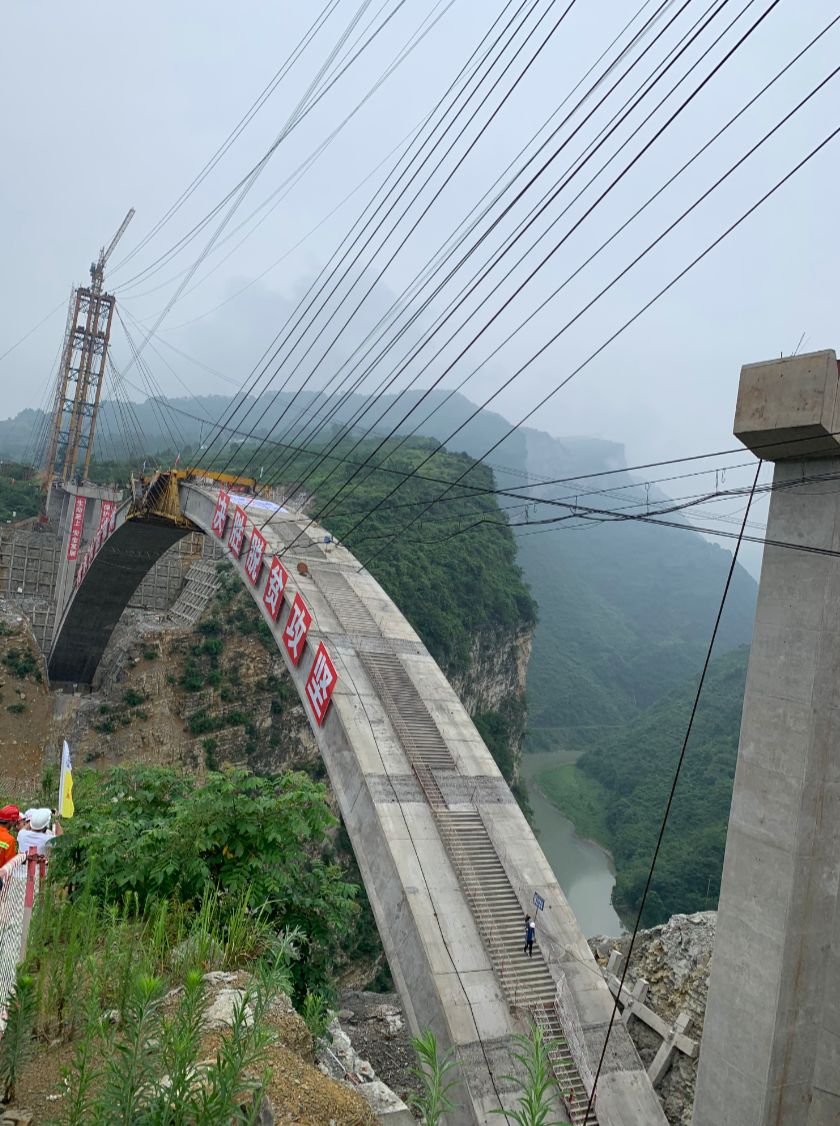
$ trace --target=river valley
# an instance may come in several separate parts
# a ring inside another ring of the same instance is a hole
[[[579,838],[573,825],[545,796],[539,786],[539,774],[562,761],[556,752],[524,753],[522,760],[522,772],[534,813],[534,826],[540,844],[586,936],[603,935],[616,936],[624,932],[624,928],[611,904],[610,897],[615,880],[609,855],[597,843]]]

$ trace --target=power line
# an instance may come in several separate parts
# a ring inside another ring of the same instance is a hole
[[[654,303],[716,246],[721,241],[742,222],[792,175],[820,149],[816,149],[781,181],[768,193],[751,208],[735,223],[712,243],[665,287],[644,306],[593,353],[534,407],[516,424],[509,429],[486,453],[487,457],[512,433],[527,420],[589,363]],[[508,378],[480,407],[476,407],[472,414],[441,443],[438,448],[444,445],[464,429],[467,424],[505,389],[511,385],[521,374],[561,336],[563,332],[589,308],[639,261],[659,241],[667,235],[680,220],[672,224],[640,255],[604,288],[581,310],[556,333],[535,353]],[[777,4],[780,0],[772,0],[772,2],[748,30],[727,53],[724,57],[704,79],[702,85],[705,85],[720,68],[734,53]],[[492,322],[488,322],[468,343],[436,382],[439,383],[444,376],[486,330]],[[494,315],[494,320],[526,283],[527,279],[518,288],[515,294],[508,298]],[[349,480],[341,487],[325,505],[324,510],[342,493],[349,483]],[[670,116],[669,123],[674,117],[696,94],[699,90],[695,90],[675,113]],[[405,419],[406,415],[392,430],[393,435]],[[657,135],[661,135],[662,130],[667,127],[668,121],[665,126],[660,127]],[[650,140],[644,148],[650,147]],[[689,210],[693,210],[699,200]],[[385,499],[389,499],[392,494],[388,494]],[[823,144],[828,144],[829,137]],[[710,193],[706,192],[702,198]],[[710,191],[718,185],[714,185]],[[727,173],[721,180],[726,178]],[[685,212],[682,217],[689,212]],[[530,276],[533,276],[533,270]],[[548,259],[544,258],[543,262]],[[421,466],[425,463],[421,462]]]
[[[243,397],[250,395],[305,314],[307,300],[310,307],[319,299],[336,267],[354,251],[354,260],[358,260],[359,252],[355,246],[378,216],[391,195],[399,189],[402,196],[415,179],[426,162],[454,124],[484,80],[482,77],[475,90],[467,96],[467,100],[457,112],[450,123],[406,183],[400,190],[400,185],[445,120],[450,108],[454,107],[467,89],[469,84],[480,72],[485,63],[519,15],[528,0],[520,0],[519,6],[489,45],[483,55],[479,56],[486,42],[494,35],[496,27],[503,19],[504,9],[496,18],[427,116],[422,128],[425,129],[449,98],[449,103],[409,161],[406,160],[422,134],[422,129],[407,151],[386,178],[349,230],[299,302],[297,306],[243,383]],[[388,185],[402,162],[406,165],[396,180],[377,203],[377,198]],[[233,409],[226,412],[225,422],[230,422],[237,412]],[[208,456],[213,450],[218,434],[210,442]],[[387,218],[396,204],[391,203],[385,212]],[[364,250],[371,241],[370,234],[361,249]],[[488,75],[496,60],[492,60],[487,69]],[[504,44],[496,58],[500,58],[507,44]],[[539,0],[531,0],[531,12]],[[464,78],[476,58],[471,74]],[[283,332],[288,329],[285,338],[281,340]],[[289,327],[296,314],[298,319]],[[460,91],[453,93],[460,83]],[[346,269],[340,280],[347,275]],[[245,415],[246,420],[250,413],[250,409]],[[512,41],[515,30],[508,42]],[[319,289],[312,295],[321,282]]]
[[[158,222],[152,228],[129,252],[112,267],[112,273],[118,272],[143,249],[156,234],[168,223],[211,172],[278,87],[328,17],[334,10],[340,0],[328,0],[324,7],[265,87],[224,141]]]
[[[516,197],[513,202],[506,207],[505,212],[505,213],[510,210],[510,206],[511,208],[516,202],[523,194],[527,189],[538,177],[545,168],[550,164],[552,158],[553,159],[554,158],[560,150],[558,149],[552,157],[545,163],[543,165],[539,172],[537,172],[535,176],[532,177],[532,178],[526,186],[526,187],[521,190]],[[584,98],[579,101],[569,114],[567,114],[560,126],[556,129],[552,135],[552,136],[556,136],[558,131],[566,121],[568,121],[571,116],[580,106],[585,100],[588,95],[588,92],[587,95],[584,95]],[[536,158],[534,157],[531,158],[528,163],[531,163],[532,160]],[[521,174],[521,172],[516,174],[518,175],[517,176]],[[616,89],[614,85],[612,89]],[[390,382],[394,382],[392,378]],[[596,87],[598,85],[597,81],[596,83]],[[374,422],[374,427],[376,424],[376,422]],[[647,51],[650,48],[646,48]],[[561,150],[563,146],[561,144]],[[603,101],[605,99],[602,99],[602,103]],[[682,6],[685,7],[685,4]],[[498,222],[498,219],[495,221]],[[636,65],[635,63],[632,65]],[[466,259],[462,259],[462,261],[464,260]],[[595,87],[591,88],[594,89]],[[581,126],[577,127],[580,128],[580,127]],[[521,170],[524,171],[524,170],[525,169]],[[538,155],[540,154],[535,154]],[[527,163],[526,166],[527,168]],[[515,176],[514,179],[516,178]],[[487,236],[482,236],[485,237]],[[380,387],[381,389],[381,384]]]
[[[484,325],[475,336],[472,337],[466,345],[452,361],[447,366],[443,372],[421,396],[417,403],[396,423],[391,432],[393,434],[407,419],[417,408],[437,385],[445,378],[448,373],[460,360],[475,343],[489,328],[519,294],[529,283],[534,276],[542,269],[552,256],[563,244],[569,236],[587,217],[615,185],[629,170],[658,138],[676,117],[690,102],[703,87],[713,76],[727,60],[740,46],[743,42],[745,38],[749,36],[778,2],[778,0],[774,0],[774,2],[752,26],[748,31],[734,46],[724,57],[711,72],[694,91],[659,129],[655,135],[647,143],[631,162],[608,187],[590,207],[558,244],[556,244],[548,254],[544,256],[540,263],[533,269],[522,283],[517,288],[512,295],[507,298],[488,321]],[[451,335],[446,343],[432,358],[426,365],[426,367],[441,353],[448,343],[454,340],[457,333],[460,329]],[[500,349],[519,329],[515,329],[499,347]],[[350,482],[345,482],[335,495],[338,496],[347,486]],[[713,13],[710,19],[719,12],[728,0],[723,0],[723,4],[718,7],[717,12]],[[755,0],[749,0],[742,12],[752,5]],[[605,291],[602,291],[590,304],[594,303]],[[586,311],[587,305],[578,315],[579,316]],[[567,329],[574,321],[574,319],[565,326]],[[468,317],[461,327],[465,326],[469,319]],[[619,279],[615,279],[611,284],[615,284],[620,278],[620,274]],[[661,237],[663,237],[669,232],[665,231]],[[452,313],[447,313],[446,320]],[[628,269],[635,265],[634,261]],[[380,419],[384,416],[380,415]],[[499,350],[498,347],[495,351]]]
[[[454,4],[456,0],[448,0],[444,9],[433,18],[428,14],[402,47],[395,58],[386,68],[361,99],[307,157],[248,215],[235,226],[209,253],[219,251],[256,217],[265,212],[226,254],[181,295],[181,300],[197,290],[248,240],[311,170],[333,142],[367,103],[420,44]],[[155,292],[187,273],[184,269],[161,283],[141,293],[132,295],[139,298]],[[437,0],[437,7],[444,1]]]
[[[526,422],[629,327],[751,215],[805,165],[835,138],[840,128],[831,133],[708,246],[674,277],[631,317],[627,320],[579,365],[512,426],[486,451],[485,456],[489,456],[505,439]],[[440,445],[448,443],[482,410],[488,405],[560,337],[570,322],[565,325],[522,365],[455,430]],[[605,292],[616,282],[615,278],[601,293]],[[591,307],[598,295],[585,308]],[[646,249],[634,262],[647,253]],[[627,272],[628,266],[619,277]],[[829,78],[836,74],[836,69]]]
[[[656,843],[630,941],[598,1064],[587,1104],[583,1126],[588,1122],[620,1000],[622,990],[640,927],[643,912],[670,813],[697,711],[727,598],[734,573],[753,494],[751,493],[745,512],[740,535],[735,546],[724,586],[684,737]],[[753,486],[754,493],[762,464],[759,460],[756,470]]]
[[[207,254],[243,198],[281,144],[312,108],[340,77],[343,71],[327,79],[318,91],[318,86],[354,27],[372,1],[362,0],[360,7],[340,36],[337,42],[289,116],[283,128],[263,155],[220,201],[189,231],[168,250],[139,272],[122,283],[122,290],[134,285],[141,279],[150,276],[193,240],[225,206],[232,203],[231,212],[222,220],[222,225],[199,256],[199,263]]]
[[[425,298],[423,304],[411,316],[408,322],[399,331],[397,335],[377,356],[354,382],[338,401],[337,406],[341,405],[354,390],[360,386],[363,381],[376,365],[395,345],[416,320],[422,312],[441,291],[448,282],[468,259],[481,245],[486,238],[542,173],[556,156],[568,142],[569,137],[555,152],[549,160],[545,162],[541,168],[515,197],[492,223],[488,229],[461,258],[459,262],[452,268],[447,276],[430,295]],[[499,200],[507,189],[522,175],[532,161],[538,157],[549,140],[556,136],[558,132],[591,95],[597,87],[607,76],[613,68],[617,65],[624,53],[623,51],[610,65],[605,73],[596,81],[576,104],[542,146],[510,180],[496,197],[492,204],[488,206],[479,218],[458,240],[454,247],[446,253],[443,259],[436,265],[434,269],[427,272],[425,284],[434,277],[435,273],[439,271],[441,265],[461,246],[480,219],[486,215],[495,202]],[[432,328],[431,332],[411,356],[405,357],[399,362],[403,365],[397,368],[395,373],[389,374],[369,396],[366,403],[362,404],[344,425],[344,433],[348,432],[354,420],[364,415],[372,404],[380,397],[384,389],[392,386],[401,373],[406,369],[411,361],[418,355],[420,351],[440,329],[445,322],[449,319],[465,300],[466,286],[458,296],[457,304],[451,307],[444,317],[442,322],[438,319],[439,323]],[[513,244],[511,243],[497,258],[495,263],[491,262],[482,266],[474,277],[478,277],[482,280],[487,277],[494,266]],[[411,381],[409,385],[400,392],[397,399],[405,395],[410,388],[440,353],[440,350]],[[640,60],[638,58],[598,104],[600,106],[609,95]],[[357,362],[341,382],[346,383],[352,373],[357,370],[361,361]],[[667,6],[667,2],[663,3],[651,19],[655,20]],[[375,428],[378,422],[382,420],[384,415],[380,415],[369,428],[369,432]],[[385,318],[382,318],[379,323],[369,335],[368,339],[378,330]],[[364,347],[365,340],[357,347],[351,357]],[[395,302],[392,308],[399,307],[402,298]],[[337,435],[333,442],[334,446],[340,439],[341,435]],[[320,362],[322,362],[330,348],[322,354]],[[362,357],[369,355],[373,344]],[[327,422],[334,412],[332,411],[327,416]],[[651,43],[640,58],[650,49]],[[341,369],[339,370],[330,382],[337,377]],[[330,349],[335,342],[337,337],[331,342]],[[288,433],[291,427],[287,427],[286,433]],[[371,291],[372,287],[368,291],[368,295]],[[358,311],[359,305],[354,312]],[[574,132],[578,131],[580,125]]]

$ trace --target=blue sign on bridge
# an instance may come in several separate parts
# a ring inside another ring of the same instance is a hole
[[[535,892],[534,895],[533,900],[536,910],[540,911],[544,910],[545,900],[539,894]]]

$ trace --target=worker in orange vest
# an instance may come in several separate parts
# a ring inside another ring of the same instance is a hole
[[[18,851],[16,838],[12,835],[11,829],[16,828],[20,821],[20,812],[17,806],[7,805],[0,809],[0,868],[15,857]]]

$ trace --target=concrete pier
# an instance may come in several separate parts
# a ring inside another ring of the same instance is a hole
[[[757,455],[776,461],[755,627],[747,680],[738,758],[695,1100],[693,1126],[824,1126],[840,1122],[840,729],[840,557],[818,551],[840,552],[840,380],[834,351],[748,366],[742,370],[735,433]],[[817,549],[813,552],[769,545],[774,541]]]

